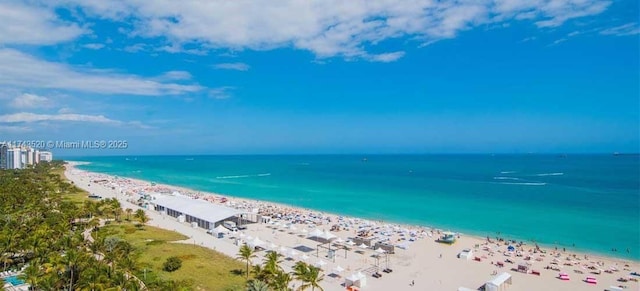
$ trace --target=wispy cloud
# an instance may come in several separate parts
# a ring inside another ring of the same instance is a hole
[[[132,29],[126,32],[127,36],[135,35],[140,38],[167,40],[154,49],[174,53],[204,54],[211,50],[227,49],[237,51],[245,49],[266,50],[286,47],[310,51],[319,59],[338,56],[348,59],[362,59],[372,61],[396,60],[400,54],[391,52],[372,57],[370,49],[385,40],[407,37],[425,43],[456,37],[460,32],[479,27],[507,27],[512,20],[528,21],[542,28],[560,26],[568,20],[600,14],[611,5],[611,0],[578,1],[574,0],[534,1],[509,0],[467,1],[366,1],[362,0],[284,1],[278,5],[263,6],[258,8],[250,1],[194,1],[186,0],[177,2],[124,0],[105,0],[101,1],[67,0],[68,5],[75,5],[89,17],[118,21],[129,18],[134,24]]]
[[[566,41],[567,41],[567,38],[563,38],[556,40],[549,45],[547,46],[554,46]]]
[[[93,50],[97,50],[101,49],[105,47],[105,45],[100,43],[89,43],[82,46],[85,48],[91,49]]]
[[[81,122],[104,123],[120,123],[120,121],[113,120],[101,115],[68,114],[38,114],[32,113],[22,112],[12,114],[0,115],[0,123],[29,123],[47,121],[70,121]]]
[[[244,71],[248,71],[250,68],[249,64],[238,62],[234,63],[221,63],[213,65],[214,68],[219,69],[231,70]]]
[[[35,108],[41,108],[50,107],[51,103],[49,98],[43,96],[39,96],[34,94],[25,93],[15,97],[9,104],[11,107],[20,109]]]
[[[46,122],[75,122],[99,124],[111,126],[123,126],[144,129],[150,129],[151,127],[139,121],[126,121],[116,120],[108,118],[103,115],[74,114],[70,113],[42,114],[23,112],[10,114],[0,115],[0,129],[4,128],[5,131],[9,131],[13,130],[18,131],[18,129],[29,129],[28,124]]]
[[[188,85],[159,81],[134,75],[121,74],[115,73],[111,70],[90,70],[75,68],[64,64],[41,60],[13,49],[0,49],[0,85],[12,87],[33,89],[37,88],[46,89],[57,89],[102,94],[123,94],[152,96],[169,95],[178,95],[197,92],[203,90],[202,86],[194,84]]]
[[[0,19],[2,19],[2,25],[0,25],[0,45],[5,44],[47,45],[72,40],[87,32],[86,29],[82,28],[76,24],[63,21],[58,18],[54,11],[38,6],[33,6],[15,1],[2,1],[0,4]]]
[[[222,87],[214,88],[209,90],[209,97],[213,98],[214,99],[227,99],[231,97],[231,92],[236,89],[235,88],[235,87],[228,86],[224,86]]]
[[[637,23],[633,22],[635,23],[628,23],[620,26],[604,29],[600,31],[600,34],[606,35],[625,36],[640,34],[640,28]]]
[[[534,36],[530,36],[532,37],[527,37],[521,40],[520,43],[522,43],[536,40],[538,38]]]
[[[371,55],[369,56],[369,60],[376,62],[382,62],[384,63],[393,62],[401,58],[405,55],[405,52],[401,51],[397,51],[399,52],[387,53],[379,54],[375,55]]]

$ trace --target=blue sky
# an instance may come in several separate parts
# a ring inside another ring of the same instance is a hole
[[[0,113],[0,140],[127,140],[128,150],[53,150],[60,155],[335,153],[459,153],[638,152],[640,141],[639,7],[637,1],[536,0],[416,1],[169,1],[100,0],[0,1]]]

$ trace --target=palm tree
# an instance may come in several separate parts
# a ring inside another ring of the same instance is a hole
[[[247,291],[269,291],[269,285],[263,281],[254,279],[254,280],[249,281],[247,285]]]
[[[126,208],[125,211],[127,215],[127,220],[131,221],[129,220],[131,220],[131,215],[133,212],[134,211],[130,208]]]
[[[299,261],[294,265],[293,272],[295,279],[302,281],[302,285],[299,288],[299,290],[305,290],[310,287],[315,291],[315,288],[323,289],[319,284],[325,276],[321,274],[321,269],[307,264],[301,261]]]
[[[239,252],[237,258],[242,260],[246,262],[246,275],[248,280],[249,274],[249,268],[251,261],[251,259],[256,257],[255,252],[254,254],[254,249],[250,247],[246,244],[244,244],[244,245],[240,247]]]
[[[289,274],[283,271],[278,271],[275,275],[272,282],[270,286],[275,290],[278,291],[286,291],[290,290],[289,287],[288,287],[292,280],[292,276]]]
[[[148,216],[147,216],[145,211],[141,209],[139,209],[135,212],[134,217],[137,219],[144,225],[149,220]]]
[[[309,283],[312,288],[312,291],[316,288],[317,288],[322,291],[323,291],[323,288],[318,284],[323,280],[324,276],[320,273],[323,271],[319,268],[313,266],[309,266],[309,271],[306,278],[307,278],[307,283]]]

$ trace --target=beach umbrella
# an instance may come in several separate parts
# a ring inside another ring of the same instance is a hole
[[[384,249],[380,248],[376,249],[376,252],[382,254],[386,253],[386,251]]]
[[[348,241],[347,244],[351,246],[354,246],[356,243],[352,241]]]
[[[310,257],[305,254],[304,253],[301,257],[302,260],[305,261],[308,259],[310,259],[308,258]]]
[[[336,273],[340,273],[344,271],[344,267],[343,269],[342,267],[338,265],[339,266],[335,267],[333,271]]]
[[[367,249],[368,247],[366,244],[362,243],[363,244],[359,245],[360,248]]]

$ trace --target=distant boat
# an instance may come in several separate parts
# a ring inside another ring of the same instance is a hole
[[[362,162],[367,162],[368,160],[366,157],[362,159]]]

